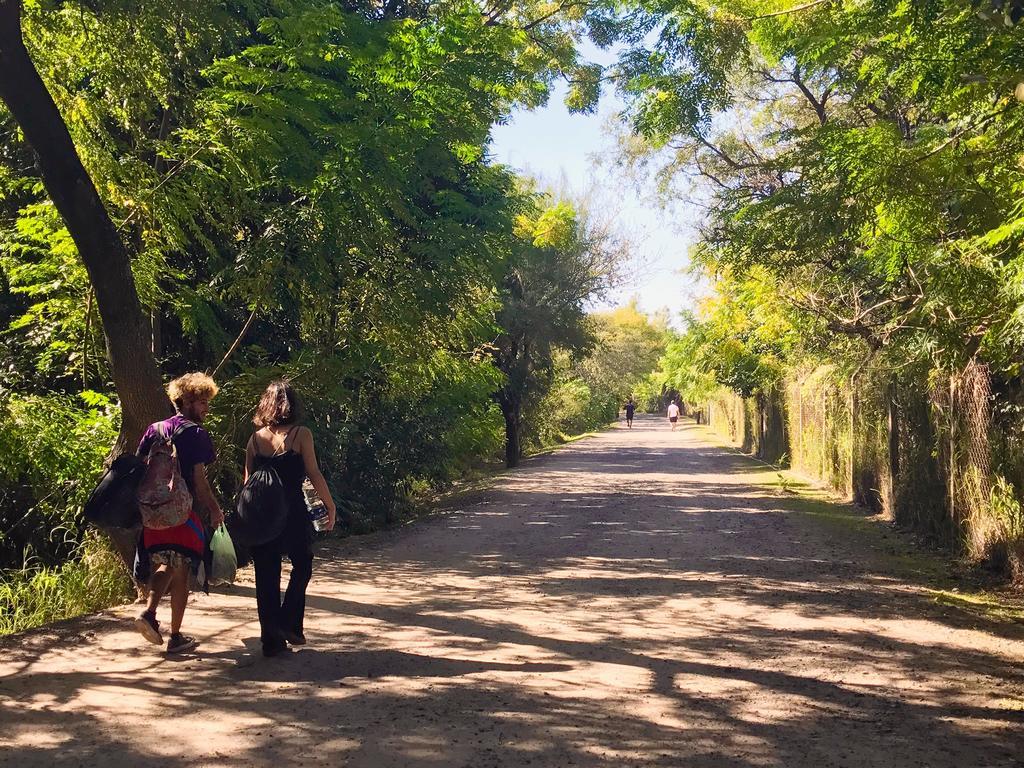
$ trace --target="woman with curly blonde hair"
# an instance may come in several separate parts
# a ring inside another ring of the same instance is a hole
[[[177,412],[169,419],[150,425],[141,439],[137,453],[145,458],[158,440],[170,439],[176,452],[179,469],[194,502],[187,520],[180,525],[161,529],[143,528],[139,559],[147,556],[150,566],[148,603],[146,609],[135,619],[135,627],[147,640],[155,644],[163,644],[163,637],[156,616],[157,607],[164,594],[169,592],[171,597],[171,620],[167,654],[178,654],[193,650],[198,644],[195,638],[181,634],[181,628],[189,590],[189,572],[196,573],[205,553],[208,533],[223,522],[223,514],[206,476],[206,466],[215,460],[215,451],[209,433],[200,426],[209,414],[210,401],[219,390],[212,378],[202,373],[189,373],[170,381],[167,392]]]

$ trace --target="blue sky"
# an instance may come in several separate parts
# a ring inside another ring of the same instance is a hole
[[[615,210],[617,226],[632,236],[635,257],[627,268],[627,284],[597,309],[623,304],[635,295],[642,309],[650,313],[667,307],[674,325],[678,325],[678,312],[693,306],[696,292],[692,278],[678,272],[687,265],[687,254],[692,238],[686,227],[686,211],[666,212],[615,171],[612,163],[597,164],[594,159],[599,156],[610,157],[615,151],[615,142],[606,126],[621,104],[611,96],[606,94],[596,115],[572,115],[564,106],[565,85],[555,89],[547,106],[533,111],[516,110],[508,123],[493,127],[491,153],[494,159],[551,185],[580,192],[591,188],[610,210]]]

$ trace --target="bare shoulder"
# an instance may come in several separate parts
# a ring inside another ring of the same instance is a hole
[[[312,431],[307,426],[299,426],[296,432],[295,439],[295,443],[300,452],[308,445],[311,446],[313,441]]]

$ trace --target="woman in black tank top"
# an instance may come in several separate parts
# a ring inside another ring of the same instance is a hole
[[[280,477],[284,492],[287,516],[286,523],[280,535],[269,542],[251,548],[256,579],[257,603],[264,656],[274,656],[286,650],[289,645],[300,645],[306,642],[303,628],[306,590],[312,574],[312,552],[313,528],[302,490],[303,480],[309,478],[328,511],[327,530],[333,529],[336,517],[335,506],[316,461],[311,431],[296,424],[301,418],[301,403],[291,386],[286,381],[275,381],[270,384],[261,399],[254,420],[257,430],[250,439],[246,452],[246,478],[258,466],[272,466]],[[280,584],[282,555],[288,556],[292,566],[288,584],[282,601]]]
[[[291,427],[285,435],[283,443],[286,448],[282,451],[265,455],[263,451],[268,443],[266,436],[258,442],[255,434],[252,439],[255,454],[253,463],[257,466],[272,466],[276,471],[281,479],[290,515],[293,510],[306,509],[301,485],[307,476],[302,456],[294,450],[294,437],[299,427],[296,425]]]

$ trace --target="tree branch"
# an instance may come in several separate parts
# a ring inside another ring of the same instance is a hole
[[[230,358],[240,345],[255,319],[257,314],[257,310],[253,308],[246,322],[238,335],[220,362],[212,372],[211,377],[215,378],[225,364]]]
[[[560,13],[573,7],[587,4],[587,2],[569,2],[559,6],[549,13],[545,14],[521,27],[521,31],[527,32]]]
[[[975,124],[964,128],[950,136],[947,140],[932,150],[914,160],[914,162],[922,162],[940,153],[952,144],[968,133],[983,127],[990,122],[1008,111],[1016,104],[1011,102],[1004,107],[988,115]]]
[[[832,1],[833,0],[816,0],[795,7],[774,12],[760,15],[749,18],[750,22],[763,19],[772,18],[808,10]]]

